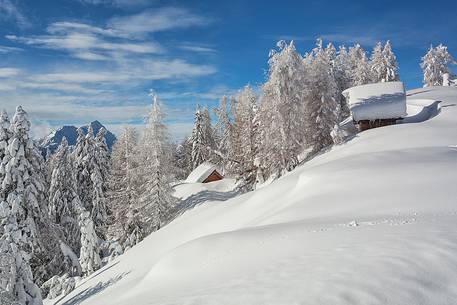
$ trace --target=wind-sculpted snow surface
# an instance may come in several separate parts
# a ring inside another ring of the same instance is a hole
[[[402,124],[365,131],[343,145],[338,146],[306,163],[273,183],[256,191],[223,201],[208,201],[195,206],[130,250],[82,284],[58,304],[200,304],[444,304],[457,304],[457,175],[457,87],[419,89],[408,93],[409,120]],[[427,114],[419,115],[425,106]],[[110,282],[101,289],[96,288]]]

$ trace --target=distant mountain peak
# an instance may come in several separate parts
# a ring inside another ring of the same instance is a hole
[[[78,127],[70,125],[65,125],[53,131],[46,137],[39,142],[39,145],[43,155],[46,155],[48,150],[52,153],[57,149],[61,142],[64,136],[67,140],[69,146],[75,146],[78,136]],[[111,150],[113,145],[116,140],[116,136],[112,133],[99,121],[95,120],[86,125],[80,126],[84,134],[87,134],[89,126],[91,126],[96,136],[101,128],[105,128],[107,131],[105,137],[106,142],[109,149]]]
[[[97,120],[93,121],[89,124],[93,127],[96,126],[102,128],[100,127],[105,127]],[[106,130],[106,127],[105,128]]]

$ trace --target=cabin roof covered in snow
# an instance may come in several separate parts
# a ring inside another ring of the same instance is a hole
[[[214,170],[218,171],[220,174],[220,172],[219,168],[215,165],[209,162],[204,162],[192,171],[189,175],[186,180],[187,183],[202,183],[207,177],[212,174]]]
[[[401,82],[387,82],[383,83],[369,84],[350,88],[343,91],[343,94],[346,98],[349,104],[353,119],[356,121],[366,120],[387,119],[400,118],[406,116],[406,95],[403,83]]]

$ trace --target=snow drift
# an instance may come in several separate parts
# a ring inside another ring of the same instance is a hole
[[[102,269],[80,283],[74,291],[55,303],[69,305],[86,304],[331,304],[457,304],[457,298],[457,112],[457,87],[419,89],[408,92],[408,123],[368,130],[359,134],[347,143],[337,146],[262,189],[223,201],[207,201],[197,205]],[[188,191],[180,189],[181,198],[186,198]]]

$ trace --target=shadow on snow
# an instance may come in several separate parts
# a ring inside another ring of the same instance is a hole
[[[119,275],[105,282],[98,282],[95,286],[87,288],[63,303],[61,304],[64,305],[76,305],[81,303],[91,297],[106,289],[108,287],[112,285],[121,280],[124,276],[128,274],[130,272],[126,272]]]

